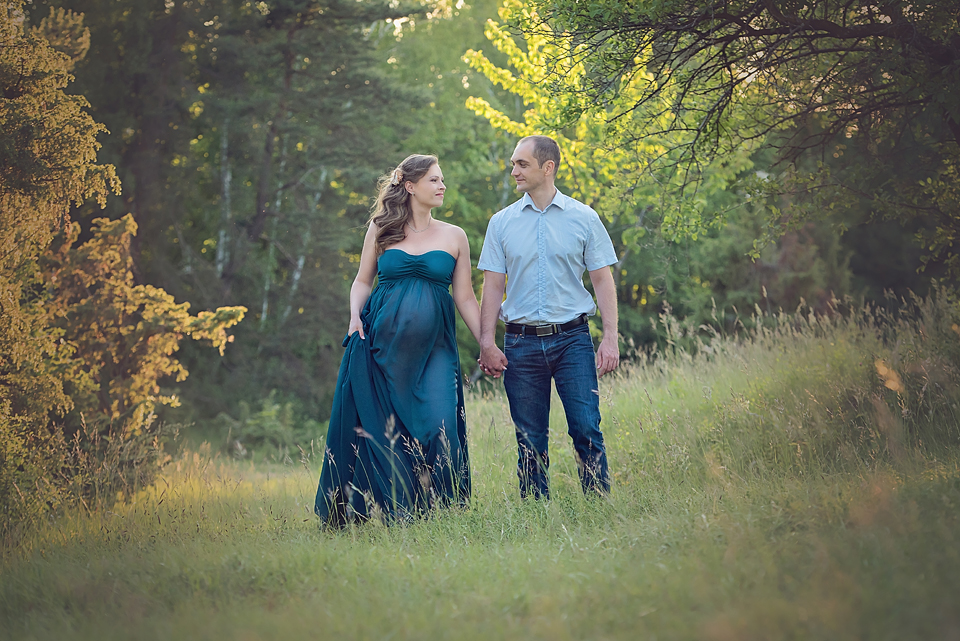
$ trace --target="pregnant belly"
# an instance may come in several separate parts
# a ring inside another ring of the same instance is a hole
[[[435,295],[427,288],[414,288],[400,295],[385,299],[374,323],[376,330],[376,351],[387,352],[394,358],[420,360],[417,355],[424,355],[430,352],[438,337],[442,333],[443,315]]]
[[[411,349],[427,349],[436,339],[441,330],[442,324],[442,317],[435,301],[428,297],[422,297],[416,298],[407,296],[397,309],[395,321],[396,329],[395,339]]]

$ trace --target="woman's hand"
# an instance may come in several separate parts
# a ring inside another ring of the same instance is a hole
[[[358,316],[352,316],[348,330],[348,336],[349,336],[358,331],[361,339],[362,340],[366,339],[365,338],[362,321]]]
[[[368,227],[365,237],[358,273],[351,287],[350,296],[350,322],[348,328],[348,337],[359,331],[360,339],[365,339],[362,322],[360,318],[361,312],[371,293],[377,270],[376,264],[377,260],[376,240],[377,226],[372,222]]]
[[[507,368],[508,362],[506,356],[494,343],[481,348],[481,353],[478,362],[481,369],[485,374],[494,378],[500,378],[503,373]]]

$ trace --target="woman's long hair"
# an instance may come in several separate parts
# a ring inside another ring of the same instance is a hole
[[[418,182],[438,160],[436,156],[430,155],[412,154],[402,161],[394,171],[380,177],[378,183],[379,193],[368,224],[373,223],[377,225],[378,231],[376,240],[377,254],[382,254],[387,247],[397,243],[405,238],[404,226],[412,214],[410,203],[411,196],[404,187],[406,181]]]

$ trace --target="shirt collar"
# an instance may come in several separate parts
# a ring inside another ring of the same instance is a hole
[[[543,211],[546,212],[552,205],[557,207],[561,210],[565,210],[566,197],[558,188],[552,200]],[[539,211],[536,206],[529,193],[524,192],[520,205],[522,210],[529,206],[536,211]]]

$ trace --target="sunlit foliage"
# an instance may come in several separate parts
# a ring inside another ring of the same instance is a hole
[[[628,247],[645,234],[642,218],[646,209],[655,208],[667,238],[697,238],[708,226],[722,221],[722,211],[706,207],[708,200],[726,187],[737,175],[752,166],[748,149],[701,167],[682,166],[679,151],[691,138],[689,131],[671,130],[671,124],[688,117],[669,108],[679,96],[669,90],[641,108],[630,109],[653,79],[649,73],[623,79],[610,99],[582,105],[577,88],[588,79],[588,69],[576,55],[572,55],[550,26],[539,21],[535,10],[520,2],[508,0],[499,11],[503,24],[488,20],[486,36],[509,59],[509,67],[498,67],[480,52],[469,50],[463,58],[490,79],[521,98],[525,106],[522,122],[513,120],[479,96],[468,98],[467,105],[493,125],[518,137],[540,133],[551,133],[561,146],[563,161],[558,177],[574,196],[591,205],[609,220],[632,228],[624,231],[623,240]],[[517,38],[504,26],[514,22],[536,25]],[[657,133],[641,138],[629,138],[631,132],[642,123]],[[684,192],[684,187],[694,182],[701,187]],[[590,45],[572,45],[575,52]],[[567,115],[576,110],[576,119]]]
[[[115,222],[97,221],[90,239],[76,247],[81,227],[69,221],[70,208],[91,200],[103,206],[111,192],[121,189],[113,166],[96,164],[98,134],[105,130],[86,111],[86,99],[64,93],[74,61],[84,55],[90,35],[82,26],[82,15],[54,11],[34,29],[25,31],[22,7],[16,3],[0,12],[0,132],[0,306],[0,529],[60,506],[66,495],[80,499],[88,489],[79,474],[87,458],[96,459],[112,440],[116,448],[130,437],[151,438],[153,405],[174,400],[159,396],[158,381],[166,376],[186,377],[186,373],[173,356],[182,337],[205,339],[222,348],[227,339],[225,330],[243,318],[244,308],[223,308],[194,317],[162,290],[134,283],[129,243],[137,228],[130,217]]]
[[[667,143],[682,165],[695,167],[760,142],[779,151],[779,165],[747,187],[755,200],[763,200],[769,211],[768,240],[811,219],[820,220],[853,207],[912,227],[929,260],[944,261],[953,276],[959,275],[957,181],[960,156],[960,57],[957,3],[932,0],[911,3],[851,0],[812,3],[733,1],[691,2],[687,1],[543,0],[510,19],[510,25],[526,34],[548,33],[556,52],[544,61],[543,80],[561,96],[557,104],[562,122],[573,122],[595,111],[597,105],[611,105],[610,122],[630,121],[615,145],[628,148],[665,131],[674,134]],[[668,118],[630,119],[637,111]],[[567,70],[580,64],[585,72],[571,78]]]

